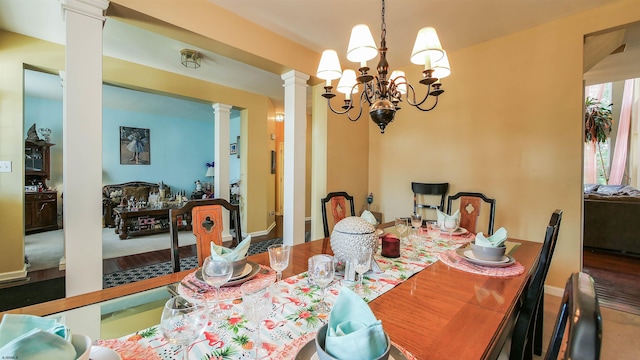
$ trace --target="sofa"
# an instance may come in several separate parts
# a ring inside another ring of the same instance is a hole
[[[103,220],[103,227],[115,227],[115,221],[113,213],[113,208],[122,204],[123,204],[123,198],[127,203],[132,198],[137,201],[142,201],[147,202],[149,198],[149,193],[158,193],[161,184],[138,181],[133,181],[119,184],[105,185],[102,190]],[[165,196],[169,196],[171,192],[170,187],[163,183],[163,187],[165,190]]]
[[[609,251],[631,255],[640,256],[640,190],[630,186],[620,185],[605,185],[589,184],[584,186],[584,247],[593,249]]]

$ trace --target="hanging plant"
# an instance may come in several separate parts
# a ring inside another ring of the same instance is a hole
[[[613,121],[611,108],[612,104],[606,106],[601,104],[601,102],[593,98],[587,97],[585,101],[585,142],[602,143],[606,142],[609,134],[610,134]]]

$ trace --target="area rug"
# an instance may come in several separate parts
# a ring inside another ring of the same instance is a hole
[[[165,262],[107,274],[103,277],[103,288],[107,288],[147,279],[172,273],[172,262]],[[276,238],[274,239],[262,241],[251,244],[248,251],[248,255],[253,255],[267,251],[268,246],[282,243],[282,238]],[[197,268],[197,258],[194,256],[184,258],[180,258],[181,270],[187,270]]]

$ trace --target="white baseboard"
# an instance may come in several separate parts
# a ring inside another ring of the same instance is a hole
[[[275,228],[276,224],[274,221],[266,230],[254,232],[250,233],[250,234],[252,237],[257,236],[264,236],[270,233],[273,228]]]
[[[26,264],[25,264],[22,270],[14,271],[10,272],[0,273],[0,283],[24,280],[27,278],[27,268]]]
[[[555,287],[553,286],[545,285],[544,289],[545,293],[545,294],[554,296],[558,297],[562,297],[564,293],[564,289],[562,288]]]

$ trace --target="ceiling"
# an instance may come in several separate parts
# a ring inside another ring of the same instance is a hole
[[[613,0],[393,0],[386,3],[386,11],[388,58],[391,68],[407,66],[416,33],[422,26],[435,26],[444,49],[450,52],[596,7],[617,1]],[[198,48],[148,31],[108,17],[103,32],[103,53],[108,56],[268,96],[280,107],[284,94],[280,75],[220,55],[209,49]],[[255,23],[320,53],[323,49],[333,48],[341,55],[345,54],[351,26],[365,22],[371,29],[375,39],[380,37],[380,2],[372,0],[325,0],[321,1],[301,0],[269,0],[267,6],[265,0],[208,0]],[[0,28],[6,30],[64,45],[65,38],[59,0],[1,0],[0,5]],[[188,69],[181,65],[179,49],[191,48],[203,52],[202,68]],[[35,90],[36,84],[31,84],[26,93],[39,91],[44,97],[45,89]],[[450,59],[455,73],[455,59]],[[350,65],[342,59],[343,68]],[[313,14],[313,16],[300,16],[300,14]]]

